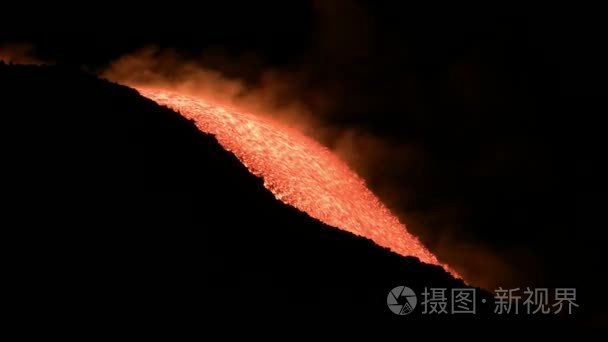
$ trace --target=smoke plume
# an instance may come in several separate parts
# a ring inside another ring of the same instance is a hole
[[[376,126],[389,127],[396,116],[399,124],[410,121],[415,128],[425,130],[437,118],[420,116],[420,84],[413,72],[402,66],[408,55],[407,49],[378,34],[377,23],[358,5],[351,1],[319,2],[315,4],[317,14],[315,39],[304,57],[283,67],[266,67],[250,55],[239,59],[217,51],[204,51],[198,56],[183,56],[177,51],[148,47],[122,57],[112,63],[102,76],[115,81],[135,86],[160,87],[204,98],[218,104],[259,115],[269,116],[299,130],[328,147],[365,179],[370,187],[416,236],[442,260],[449,263],[471,283],[489,288],[517,283],[526,276],[514,271],[514,265],[525,265],[528,270],[534,262],[528,254],[512,247],[497,249],[467,232],[466,224],[471,214],[469,208],[457,199],[443,198],[441,185],[446,180],[439,173],[452,171],[442,169],[426,142],[415,136],[395,139],[390,130],[376,130]],[[455,80],[467,88],[467,98],[476,95],[475,79]],[[526,255],[525,260],[517,260],[517,255]],[[466,75],[475,75],[474,70]]]
[[[0,45],[0,60],[7,63],[20,64],[43,64],[42,61],[35,57],[35,53],[33,45],[22,43],[14,43],[12,44]]]

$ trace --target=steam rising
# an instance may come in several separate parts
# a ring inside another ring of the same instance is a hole
[[[402,73],[395,76],[394,59],[406,59],[408,54],[401,47],[378,42],[374,23],[361,8],[349,1],[317,1],[317,35],[305,55],[293,63],[280,67],[267,67],[255,56],[229,56],[217,51],[205,51],[198,56],[185,56],[174,50],[147,47],[124,56],[112,62],[100,75],[110,80],[137,87],[157,87],[208,100],[223,106],[272,118],[313,138],[333,151],[365,180],[367,185],[427,248],[473,284],[489,288],[519,283],[518,275],[512,271],[512,264],[530,264],[531,258],[519,250],[496,250],[476,241],[461,225],[467,220],[468,210],[456,201],[442,200],[438,205],[426,199],[426,192],[441,186],[432,183],[440,177],[433,176],[434,172],[452,172],[435,164],[425,145],[415,140],[407,141],[392,139],[350,119],[364,112],[381,115],[391,107],[402,107],[400,111],[383,117],[412,115],[411,109],[417,107],[415,82]],[[0,60],[14,63],[39,64],[28,45],[0,46]],[[514,261],[515,256],[522,256],[525,262]],[[367,93],[375,89],[373,96]]]
[[[22,43],[14,44],[0,45],[0,61],[17,64],[43,64],[40,60],[34,57],[33,48],[31,45]]]

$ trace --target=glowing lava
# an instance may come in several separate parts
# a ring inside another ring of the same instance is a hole
[[[179,112],[184,116],[193,120],[201,131],[215,135],[219,143],[227,150],[232,152],[255,175],[263,178],[265,187],[273,193],[276,198],[305,212],[311,216],[329,225],[370,239],[379,245],[405,256],[413,256],[419,258],[422,262],[439,265],[454,275],[456,274],[438,261],[436,257],[420,243],[416,237],[407,232],[406,228],[379,200],[366,186],[364,181],[351,170],[329,150],[297,131],[277,122],[213,104],[202,99],[157,89],[138,89],[141,94],[160,104],[165,105]]]

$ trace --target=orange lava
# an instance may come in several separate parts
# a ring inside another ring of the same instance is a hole
[[[213,104],[202,99],[158,89],[139,88],[140,93],[158,103],[169,107],[179,112],[185,117],[193,120],[201,131],[215,135],[218,141],[226,150],[230,151],[255,175],[263,178],[265,187],[271,191],[277,199],[296,208],[329,225],[372,240],[377,244],[404,256],[414,256],[426,263],[439,265],[457,277],[457,274],[443,264],[412,235],[407,232],[406,228],[380,201],[366,186],[364,181],[352,171],[339,158],[326,148],[301,133],[282,124],[274,121]]]

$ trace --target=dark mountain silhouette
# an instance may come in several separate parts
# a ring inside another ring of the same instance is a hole
[[[338,319],[348,317],[367,317],[405,324],[420,320],[427,322],[493,321],[491,295],[478,289],[478,320],[468,316],[422,317],[419,309],[407,317],[394,315],[386,306],[387,295],[394,286],[405,285],[417,292],[419,304],[424,287],[457,288],[466,286],[437,267],[419,263],[417,259],[400,257],[364,239],[327,226],[278,201],[263,187],[262,180],[250,174],[236,158],[221,148],[212,136],[201,133],[193,123],[141,96],[135,91],[71,68],[0,65],[0,93],[2,97],[3,191],[10,249],[9,262],[16,272],[14,279],[18,307],[15,316],[31,313],[33,307],[40,316],[57,316],[66,311],[80,323],[128,324],[177,322],[186,328],[209,322],[208,313],[216,320],[308,317]]]

